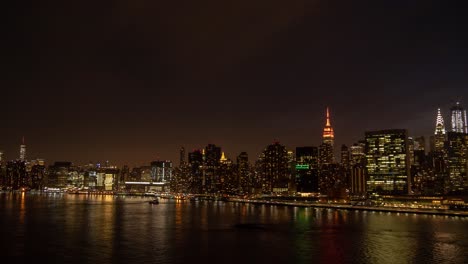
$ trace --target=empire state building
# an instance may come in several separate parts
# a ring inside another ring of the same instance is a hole
[[[334,131],[331,125],[330,120],[329,108],[327,106],[326,111],[326,124],[323,130],[323,141],[321,142],[331,145],[333,148],[334,144]]]
[[[334,163],[335,160],[334,155],[334,133],[330,120],[330,116],[328,106],[326,109],[326,122],[325,126],[323,130],[322,144],[319,147],[319,161],[321,165],[325,165]]]

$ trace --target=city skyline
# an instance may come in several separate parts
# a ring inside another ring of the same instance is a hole
[[[174,149],[174,153],[166,156],[171,156],[174,158],[159,157],[146,159],[138,163],[131,164],[123,159],[123,162],[119,163],[104,157],[100,159],[79,161],[68,159],[59,159],[51,160],[44,157],[36,156],[29,157],[26,151],[26,145],[25,138],[23,135],[20,145],[17,145],[17,157],[10,157],[7,152],[0,148],[2,156],[2,160],[13,160],[17,159],[22,160],[32,160],[39,159],[44,160],[49,164],[53,164],[54,162],[69,161],[76,165],[85,165],[90,163],[101,164],[107,163],[120,167],[125,166],[136,167],[146,165],[153,161],[162,160],[160,161],[168,160],[177,166],[177,165],[181,158],[180,149]],[[200,143],[196,147],[188,148],[185,146],[178,146],[184,148],[184,152],[187,151],[184,155],[186,162],[188,157],[187,154],[190,152],[204,149],[206,145],[213,144],[222,148],[223,156],[235,162],[236,156],[243,152],[247,152],[251,160],[256,160],[268,145],[276,142],[282,144],[289,150],[295,152],[297,147],[301,147],[310,146],[319,147],[330,132],[333,140],[333,125],[329,125],[333,119],[330,108],[326,106],[324,122],[322,126],[322,132],[319,140],[315,140],[317,144],[301,144],[293,146],[286,144],[277,138],[265,143],[263,147],[256,153],[247,151],[242,151],[235,153],[226,150],[225,146],[210,142],[204,144]],[[392,128],[390,127],[372,130],[363,131],[363,137],[356,140],[357,141],[346,143],[342,143],[339,145],[333,145],[335,162],[340,162],[340,146],[345,145],[349,147],[356,143],[365,139],[364,135],[368,132],[389,129],[404,129],[409,131],[408,136],[413,138],[421,136],[427,139],[425,145],[426,153],[429,152],[430,146],[430,137],[438,134],[439,124],[443,125],[445,119],[449,119],[447,131],[452,131],[452,123],[449,118],[453,114],[449,111],[441,111],[441,108],[437,108],[435,112],[436,114],[436,123],[433,127],[436,132],[429,132],[424,135],[414,135],[406,128]],[[462,104],[457,102],[453,105],[460,109],[466,111]],[[446,117],[444,117],[444,112],[446,112]],[[443,130],[444,134],[445,136],[445,130]]]
[[[29,157],[42,157],[48,160],[72,160],[78,163],[107,159],[118,164],[139,165],[158,158],[176,160],[181,146],[189,150],[212,143],[223,147],[230,158],[244,151],[256,157],[267,144],[277,139],[288,147],[320,144],[324,120],[324,109],[330,106],[336,146],[348,145],[362,138],[364,131],[406,127],[413,136],[432,134],[434,110],[441,107],[444,116],[457,100],[466,108],[468,99],[468,78],[466,25],[468,18],[455,3],[418,1],[405,2],[364,0],[358,3],[338,1],[238,1],[230,3],[208,0],[179,4],[180,3],[146,1],[135,3],[97,3],[89,1],[74,3],[59,1],[22,6],[9,5],[2,59],[6,69],[0,84],[2,88],[0,147],[8,158],[16,158],[21,137],[25,137]]]

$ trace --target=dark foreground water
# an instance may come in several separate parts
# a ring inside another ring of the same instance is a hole
[[[56,194],[22,194],[0,193],[0,259],[2,263],[34,262],[49,263],[270,263],[468,263],[468,218],[458,217],[386,213],[361,212],[327,209],[300,208],[205,201],[199,202],[163,200],[157,205],[148,204],[149,198],[136,197],[96,196]]]

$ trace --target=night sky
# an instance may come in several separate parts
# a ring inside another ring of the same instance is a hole
[[[468,53],[467,10],[455,1],[337,1],[229,0],[165,1],[144,0],[132,1],[34,1],[30,3],[15,1],[6,6],[7,20],[3,25],[2,52],[1,109],[0,149],[4,150],[6,159],[18,159],[21,137],[25,135],[28,159],[45,158],[48,164],[65,160],[79,164],[109,160],[114,165],[141,166],[158,159],[171,159],[177,165],[181,145],[190,151],[212,143],[220,146],[232,160],[242,151],[248,151],[251,161],[255,161],[264,147],[276,140],[293,150],[298,146],[319,145],[325,120],[325,108],[330,107],[337,149],[343,144],[351,145],[364,137],[364,131],[391,128],[407,128],[412,136],[428,136],[434,132],[437,107],[441,107],[447,126],[449,108],[457,101],[468,108]]]

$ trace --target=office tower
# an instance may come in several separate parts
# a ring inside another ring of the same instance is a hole
[[[251,178],[249,161],[247,152],[241,152],[237,157],[237,171],[239,183],[239,192],[242,193],[250,193],[254,190],[252,190],[253,186],[253,179]]]
[[[365,155],[365,142],[354,143],[350,148],[350,165],[353,166],[359,164],[364,165],[366,156]]]
[[[462,107],[460,105],[458,101],[455,106],[451,107],[451,127],[452,127],[451,131],[453,132],[464,133],[468,133],[467,122],[466,110]]]
[[[48,169],[47,182],[46,186],[48,187],[63,188],[67,187],[67,185],[70,169],[73,163],[69,162],[56,162],[52,165],[50,165]],[[95,187],[97,183],[97,179],[94,183],[93,181],[93,183]]]
[[[221,158],[222,153],[221,148],[213,144],[208,144],[203,151],[204,165],[208,167],[215,167],[219,165]]]
[[[208,144],[203,150],[203,156],[204,160],[202,173],[203,173],[202,187],[204,188],[203,191],[211,193],[219,191],[220,179],[219,175],[218,175],[217,171],[219,167],[222,153],[221,148],[213,144]]]
[[[22,140],[22,144],[20,146],[20,155],[19,159],[22,161],[25,161],[26,159],[26,148],[24,136],[23,136]]]
[[[353,196],[361,197],[365,195],[366,193],[366,180],[365,167],[361,164],[356,164],[351,167],[350,178],[350,194]]]
[[[154,182],[162,182],[167,183],[171,180],[172,176],[172,162],[168,160],[163,160],[165,161],[155,161],[151,162],[151,180]]]
[[[433,141],[433,151],[441,152],[444,148],[444,143],[446,140],[446,132],[443,118],[441,114],[440,108],[438,108],[437,116],[436,119],[436,123]]]
[[[367,176],[367,192],[371,193],[392,194],[409,194],[411,190],[410,185],[411,181],[410,177],[409,154],[408,138],[406,129],[394,129],[390,130],[386,130],[366,132],[365,135],[366,145],[365,149],[367,162],[366,166]]]
[[[273,192],[278,193],[287,192],[289,187],[290,181],[290,174],[288,154],[285,146],[278,143],[280,142],[274,142],[276,143],[267,146],[261,154],[259,158],[259,162],[258,173],[261,181],[262,187],[262,191],[265,193],[271,193]]]
[[[27,185],[28,180],[27,176],[26,165],[24,161],[17,160],[7,161],[6,167],[5,182],[7,186],[12,187],[13,190],[17,190]]]
[[[194,150],[193,152],[189,152],[188,155],[188,164],[190,168],[190,176],[188,180],[189,191],[190,190],[195,193],[200,193],[202,190],[202,185],[204,184],[203,179],[202,173],[203,163],[203,151],[201,150]]]
[[[318,193],[318,181],[319,183],[318,174],[318,147],[307,146],[305,147],[296,147],[296,157],[295,176],[296,188],[297,192],[304,193]]]
[[[410,159],[409,164],[410,166],[414,165],[414,141],[413,137],[408,137],[408,141],[406,142],[408,142],[409,158]]]
[[[180,152],[180,157],[179,166],[182,167],[185,165],[185,148],[183,147],[181,147]]]
[[[349,168],[350,164],[350,152],[348,147],[344,144],[341,147],[341,165],[345,168]]]
[[[467,156],[468,152],[467,143],[467,134],[463,133],[455,132],[447,132],[447,157],[449,180],[445,190],[449,193],[459,193],[464,191],[468,187],[467,170]]]
[[[326,165],[334,163],[335,160],[334,155],[334,133],[330,120],[330,116],[328,106],[326,109],[326,124],[323,130],[322,144],[319,146],[320,164],[321,165]]]

